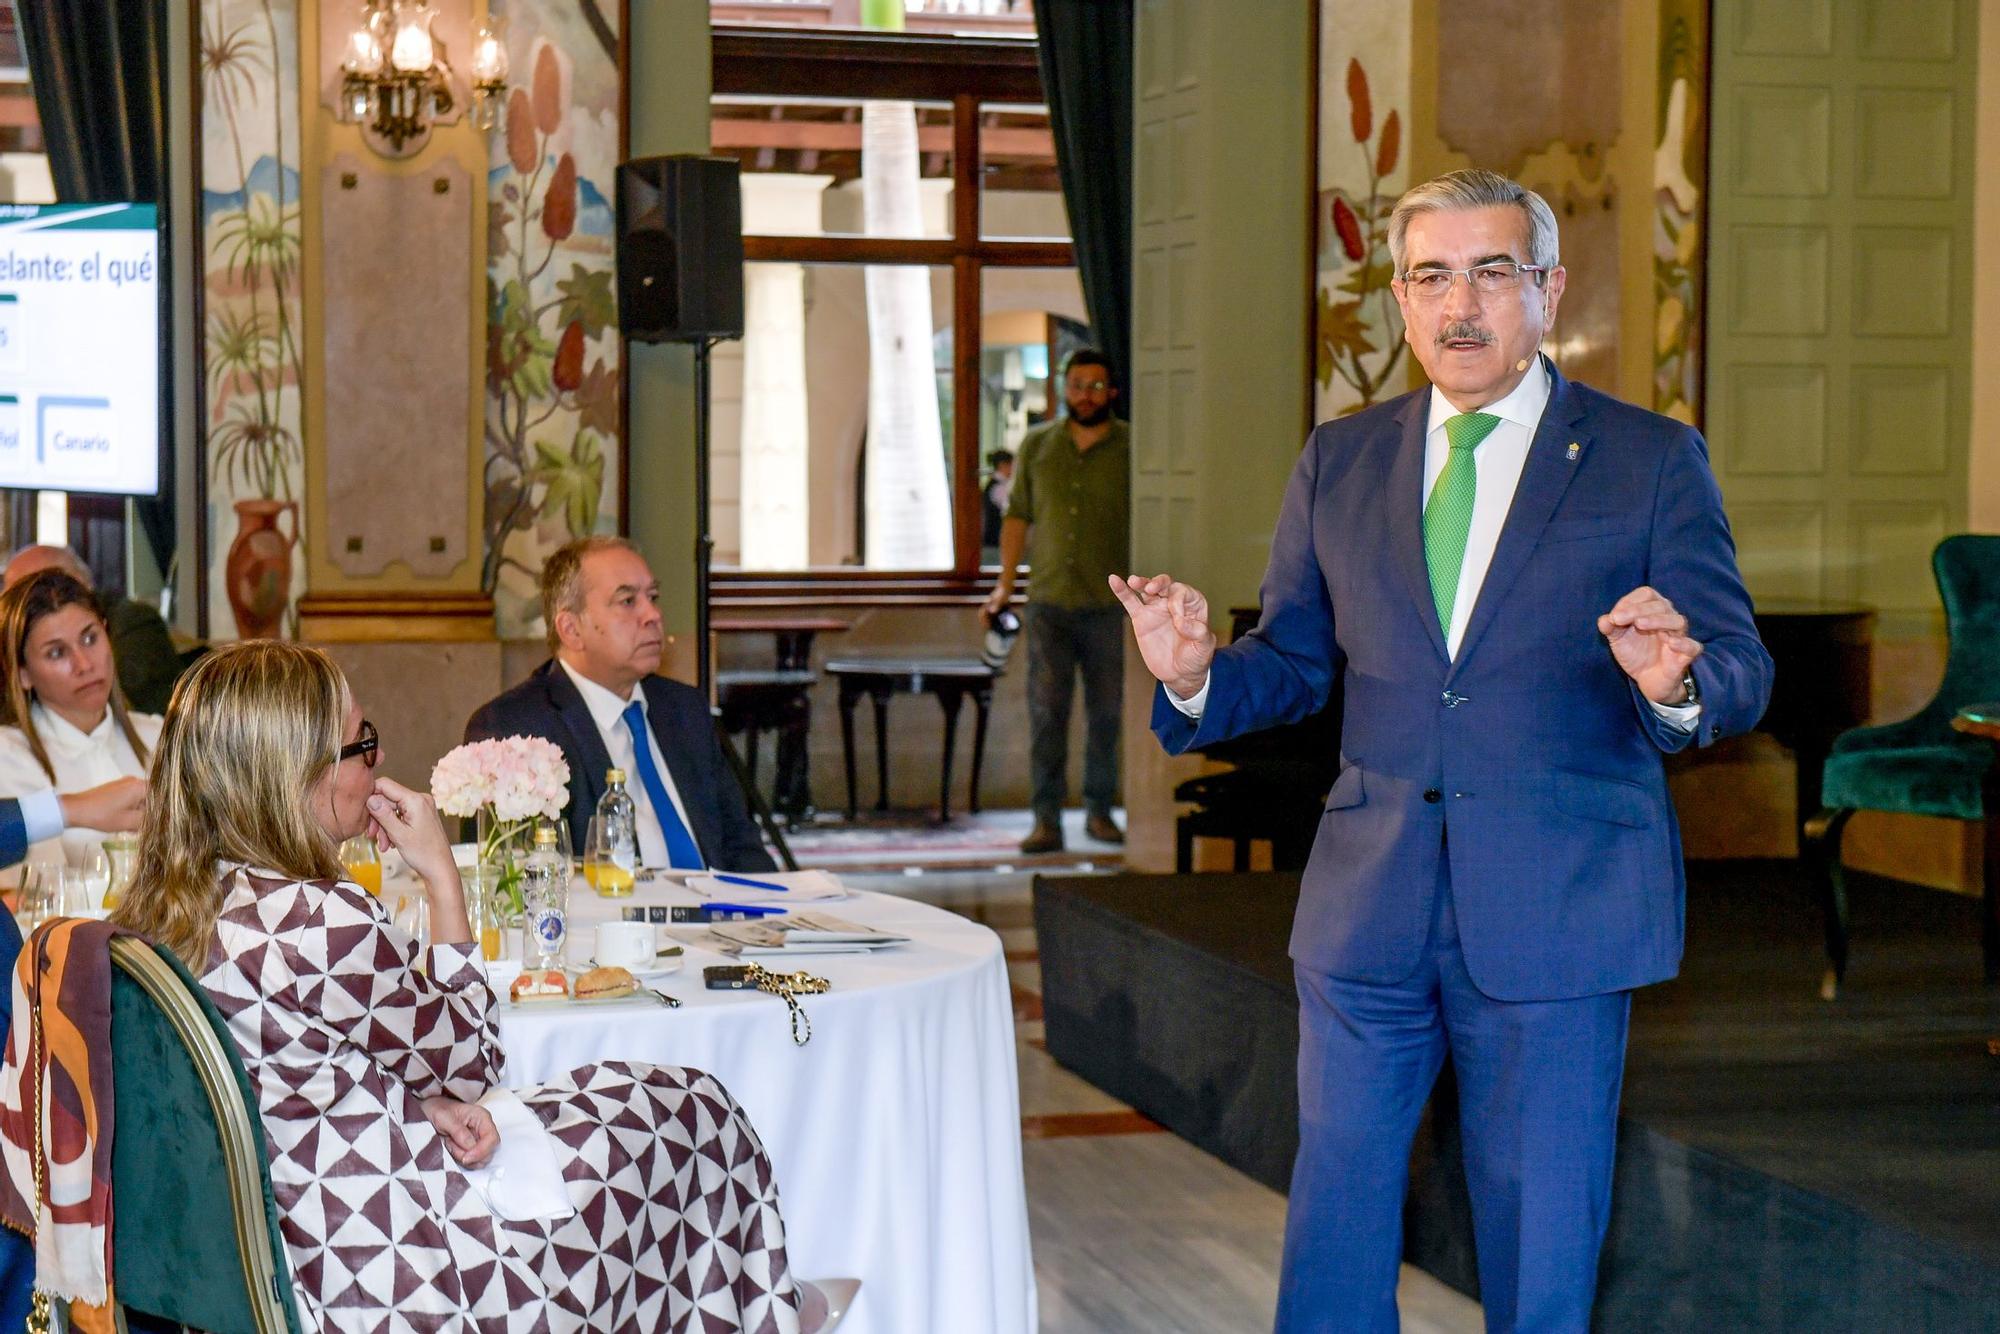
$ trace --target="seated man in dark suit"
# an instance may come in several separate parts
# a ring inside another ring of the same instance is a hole
[[[570,765],[570,802],[565,811],[574,847],[581,853],[590,817],[606,788],[606,771],[621,768],[636,808],[641,863],[651,867],[711,867],[730,871],[775,869],[720,748],[707,702],[698,691],[657,675],[665,642],[656,581],[644,558],[622,538],[594,537],[571,543],[549,556],[541,576],[541,595],[551,657],[520,684],[480,708],[467,723],[465,741],[530,734],[558,743]]]

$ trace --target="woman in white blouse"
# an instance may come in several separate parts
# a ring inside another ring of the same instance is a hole
[[[0,728],[0,797],[16,797],[52,787],[59,793],[76,793],[122,777],[144,778],[162,726],[161,716],[129,712],[119,690],[111,644],[99,603],[90,588],[59,569],[44,569],[12,585],[0,598],[0,662],[8,667],[4,695],[6,726]],[[28,861],[77,863],[106,836],[100,831],[75,828],[29,848]]]

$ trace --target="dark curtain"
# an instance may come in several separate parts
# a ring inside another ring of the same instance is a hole
[[[1133,0],[1036,0],[1040,66],[1080,276],[1096,339],[1113,364],[1114,379],[1121,389],[1121,415],[1130,416],[1131,246],[1133,144]]]
[[[66,203],[121,202],[154,203],[165,216],[167,180],[165,149],[167,38],[166,0],[16,0],[19,25],[58,199]],[[168,569],[176,548],[174,455],[170,412],[163,412],[159,497],[138,499],[134,507],[161,571]],[[159,384],[164,403],[173,383],[171,357],[163,335]],[[162,311],[169,310],[168,255],[160,255]]]

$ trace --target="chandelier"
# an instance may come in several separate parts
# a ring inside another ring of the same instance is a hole
[[[437,11],[425,0],[361,0],[358,22],[350,34],[342,66],[341,121],[362,126],[373,146],[390,156],[404,157],[421,149],[434,124],[451,116],[456,107],[452,72],[431,30]],[[488,15],[473,25],[471,70],[472,122],[477,129],[490,130],[497,122],[508,71],[503,18]]]

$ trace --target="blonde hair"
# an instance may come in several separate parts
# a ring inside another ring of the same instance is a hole
[[[29,633],[41,619],[71,605],[82,606],[96,616],[109,648],[109,629],[103,606],[89,586],[63,569],[49,566],[24,577],[0,594],[0,662],[7,664],[4,698],[6,721],[20,728],[36,761],[52,785],[57,781],[53,766],[33,718],[26,666]],[[110,658],[112,671],[108,707],[142,767],[148,763],[149,752],[130,719],[128,708],[117,681],[114,649]]]
[[[315,787],[338,761],[349,703],[349,689],[338,667],[318,649],[281,641],[257,640],[228,645],[204,656],[177,683],[165,720],[153,768],[135,880],[111,915],[113,921],[172,949],[196,974],[206,968],[221,900],[217,862],[240,862],[300,881],[338,877],[337,845],[309,808]]]

